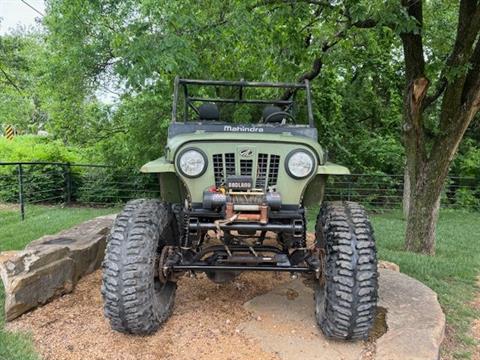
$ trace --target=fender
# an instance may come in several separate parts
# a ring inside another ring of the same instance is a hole
[[[303,203],[305,207],[313,206],[321,204],[323,200],[325,192],[326,183],[329,175],[349,175],[350,173],[349,168],[333,163],[327,162],[323,165],[318,166],[317,170],[317,174],[310,182],[307,186],[305,191],[303,195]]]
[[[141,167],[140,172],[145,173],[152,173],[157,174],[159,180],[160,190],[160,197],[162,201],[173,203],[182,203],[187,196],[187,192],[185,186],[181,180],[176,174],[174,164],[166,160],[164,156],[147,163]]]

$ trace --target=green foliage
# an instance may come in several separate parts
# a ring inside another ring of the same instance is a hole
[[[480,180],[480,144],[473,139],[469,139],[467,138],[462,145],[456,160],[454,164],[454,170],[459,176],[470,177]]]
[[[9,117],[27,119],[34,125],[20,125],[22,131],[43,127],[64,143],[80,145],[90,151],[97,161],[125,167],[135,167],[162,154],[170,119],[172,84],[174,76],[238,80],[295,81],[299,75],[311,69],[313,59],[321,55],[323,66],[320,76],[312,82],[316,120],[320,136],[319,141],[329,149],[331,159],[344,163],[357,172],[403,173],[401,126],[403,79],[403,61],[398,33],[419,28],[402,9],[398,1],[383,1],[349,0],[321,5],[306,2],[244,1],[221,2],[130,0],[120,2],[112,0],[92,1],[49,0],[43,22],[47,30],[43,37],[20,33],[5,37],[5,62],[28,93],[32,92],[36,96],[24,98],[15,94],[16,90],[9,85],[5,96],[15,95],[4,109],[23,112]],[[434,0],[425,3],[425,21],[424,40],[429,59],[428,76],[434,80],[444,69],[443,64],[454,39],[458,9],[458,2]],[[369,29],[352,27],[346,30],[345,13],[347,8],[350,23],[373,19],[379,25]],[[254,117],[248,110],[239,107],[230,110],[235,123],[247,122]],[[439,108],[433,107],[427,115],[426,123],[430,132],[436,132]],[[327,53],[321,52],[325,43],[337,43]],[[479,164],[477,157],[471,157],[472,167]],[[30,55],[26,49],[35,49]]]
[[[0,162],[40,162],[81,163],[85,161],[85,155],[77,148],[64,146],[60,141],[53,141],[50,139],[37,136],[17,136],[12,140],[8,140],[4,138],[0,138]],[[63,200],[64,185],[65,181],[64,176],[64,167],[55,165],[29,165],[23,167],[24,173],[24,190],[25,196],[28,201],[38,201],[44,199],[50,199]],[[0,201],[7,202],[16,202],[18,198],[19,187],[18,182],[18,166],[12,165],[0,166]]]
[[[0,39],[0,130],[7,125],[13,125],[18,129],[24,132],[28,132],[35,131],[44,124],[46,115],[41,108],[41,104],[40,95],[37,90],[36,85],[38,78],[37,68],[36,66],[41,47],[38,35],[23,33],[16,33],[16,34],[1,36]]]
[[[455,202],[458,207],[463,208],[467,208],[479,210],[480,208],[480,198],[478,194],[474,191],[470,189],[464,188],[462,188],[457,190],[455,194]]]
[[[0,162],[40,161],[49,162],[63,162],[80,163],[86,161],[86,154],[77,147],[69,146],[65,146],[60,140],[53,140],[47,137],[26,135],[24,136],[17,136],[12,140],[8,140],[4,137],[0,137]],[[0,167],[0,172],[2,171],[2,167]]]

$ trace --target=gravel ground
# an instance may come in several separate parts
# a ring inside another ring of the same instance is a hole
[[[107,359],[149,359],[242,360],[267,360],[280,359],[275,353],[266,353],[254,339],[249,338],[241,331],[241,324],[252,319],[252,315],[242,307],[244,303],[257,296],[267,293],[280,284],[290,280],[289,275],[284,273],[261,273],[245,272],[228,284],[216,284],[200,274],[196,279],[182,277],[179,281],[173,314],[158,332],[150,336],[142,337],[122,334],[112,331],[103,314],[103,302],[100,291],[101,283],[101,271],[99,270],[82,279],[71,294],[65,295],[23,316],[7,325],[7,330],[31,332],[36,348],[44,360],[61,359],[69,360],[84,359],[94,360]],[[373,359],[375,352],[375,342],[371,340],[363,344],[364,348],[361,360]],[[308,234],[308,242],[312,242],[313,234]],[[260,317],[254,321],[263,321]],[[381,328],[379,335],[384,334]]]
[[[27,331],[32,333],[36,347],[44,359],[210,359],[278,359],[275,354],[264,352],[255,341],[244,336],[238,326],[252,316],[241,305],[254,297],[269,291],[278,284],[290,280],[287,274],[261,273],[244,273],[230,284],[218,285],[200,275],[198,279],[182,278],[179,282],[174,313],[161,330],[152,336],[144,337],[124,335],[112,331],[103,315],[100,290],[101,282],[101,272],[97,271],[81,280],[73,293],[64,296],[36,310],[25,315],[8,325],[9,330]]]

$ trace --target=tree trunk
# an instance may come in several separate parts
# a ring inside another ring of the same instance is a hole
[[[405,242],[406,249],[430,255],[435,255],[435,230],[440,204],[441,195],[448,172],[464,133],[478,110],[478,107],[474,106],[469,108],[462,107],[453,114],[451,125],[446,131],[444,136],[436,139],[428,158],[420,159],[417,155],[415,146],[422,142],[411,134],[407,134],[406,142],[407,164],[408,175],[410,182],[410,193]]]
[[[403,205],[403,211],[404,219],[407,219],[409,214],[410,202],[411,186],[409,174],[407,164],[405,164],[404,173],[403,193],[403,197],[402,201]]]
[[[411,185],[410,204],[408,212],[405,242],[406,249],[411,251],[433,255],[435,252],[436,226],[440,204],[440,198],[442,187],[434,188],[434,184],[424,170],[422,173],[418,174],[416,183]]]

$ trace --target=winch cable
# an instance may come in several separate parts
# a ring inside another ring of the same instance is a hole
[[[221,228],[222,225],[226,225],[229,224],[237,219],[238,215],[239,214],[234,214],[233,216],[227,219],[219,219],[214,221],[214,223],[217,229],[216,235],[218,240],[222,241],[224,245],[226,251],[230,258],[232,254],[230,250],[224,241],[221,239],[223,231]]]

